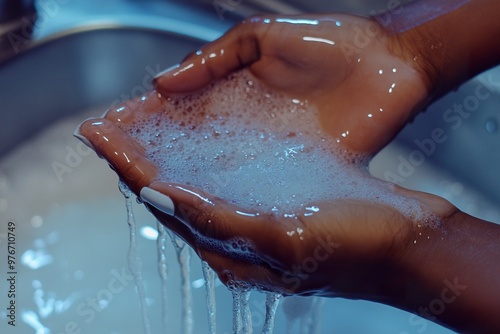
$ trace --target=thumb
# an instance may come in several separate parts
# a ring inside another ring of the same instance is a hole
[[[187,93],[195,91],[203,87],[212,81],[224,77],[237,70],[250,65],[260,59],[260,45],[262,37],[268,28],[268,24],[261,24],[262,18],[256,17],[244,21],[233,28],[223,36],[217,40],[208,44],[201,49],[187,56],[182,63],[166,70],[158,75],[154,81],[157,90],[164,94],[181,93]]]

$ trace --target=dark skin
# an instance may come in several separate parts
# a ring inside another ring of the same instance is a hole
[[[158,180],[158,168],[144,156],[143,149],[119,128],[118,113],[111,111],[104,118],[85,122],[79,130],[138,196],[146,186],[170,198],[176,208],[172,211],[146,204],[156,217],[190,244],[202,259],[208,262],[224,283],[230,280],[244,281],[261,288],[286,294],[314,294],[377,301],[422,315],[425,308],[439,311],[428,313],[430,319],[460,332],[492,333],[500,329],[500,318],[496,315],[500,299],[500,265],[500,226],[464,214],[444,199],[432,195],[396,187],[392,191],[400,196],[417,200],[439,227],[429,227],[429,221],[411,220],[393,207],[360,200],[346,199],[313,203],[322,209],[311,216],[300,215],[297,221],[264,213],[257,217],[247,217],[237,214],[239,208],[198,189]],[[156,80],[157,90],[164,95],[193,92],[216,79],[243,68],[249,69],[255,77],[273,89],[306,99],[317,107],[323,130],[338,140],[341,148],[372,155],[386,145],[409,120],[429,102],[479,72],[497,63],[500,58],[499,42],[491,46],[491,38],[500,32],[492,13],[498,13],[499,5],[492,1],[474,1],[413,29],[402,31],[403,19],[395,17],[390,26],[382,26],[375,20],[340,14],[283,18],[267,16],[246,20],[219,39],[186,58],[177,68],[165,73]],[[254,262],[245,261],[229,251],[216,249],[199,240],[226,241],[235,237],[246,238],[253,246]],[[318,251],[318,245],[326,249],[316,271],[308,275],[293,274],[290,270]],[[134,112],[133,117],[141,117],[143,112],[153,112],[160,98],[152,98],[143,110]],[[304,231],[302,239],[288,237],[285,232],[299,224]],[[483,34],[473,33],[461,24],[465,18],[469,19]],[[429,41],[440,46],[429,50]],[[456,35],[463,28],[460,44]],[[412,13],[418,13],[418,3],[412,8]],[[361,41],[359,31],[369,38]],[[491,51],[487,53],[477,52],[478,48]],[[475,52],[463,53],[474,48]]]

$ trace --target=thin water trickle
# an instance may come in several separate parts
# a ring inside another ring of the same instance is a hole
[[[274,322],[276,311],[279,305],[280,300],[282,296],[280,294],[267,292],[269,293],[266,293],[266,315],[264,325],[262,330],[262,334],[272,334],[273,332],[274,326]]]
[[[206,295],[207,311],[208,315],[209,331],[210,334],[216,334],[216,311],[215,288],[215,272],[209,267],[208,262],[202,261],[202,269],[205,281]]]
[[[251,315],[249,302],[250,294],[250,290],[246,291],[242,291],[240,295],[241,317],[242,329],[241,333],[244,334],[251,334],[253,333],[253,329]]]
[[[179,237],[172,232],[167,230],[173,244],[176,251],[178,261],[181,269],[182,313],[182,322],[183,328],[182,333],[187,334],[193,334],[193,315],[192,311],[193,307],[190,274],[190,260],[191,256],[190,247]]]
[[[167,255],[166,251],[167,243],[168,236],[166,227],[162,225],[158,220],[157,225],[158,234],[157,241],[158,269],[161,282],[162,302],[162,311],[161,315],[162,319],[162,327],[163,333],[168,333],[168,298],[167,294],[168,284],[167,280],[168,276],[168,272]]]
[[[138,254],[136,236],[136,223],[131,200],[132,194],[131,190],[128,187],[123,181],[119,180],[118,186],[120,191],[125,198],[125,202],[127,213],[127,222],[129,227],[130,237],[130,245],[128,253],[128,261],[129,269],[134,279],[139,297],[141,313],[143,321],[144,333],[149,334],[151,333],[151,327],[149,317],[147,311],[147,306],[142,274],[142,262]]]
[[[241,312],[241,291],[234,289],[233,291],[232,289],[233,305],[233,334],[240,334],[242,329]]]

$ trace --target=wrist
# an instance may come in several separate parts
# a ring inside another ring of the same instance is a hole
[[[389,20],[385,19],[385,29],[402,51],[406,61],[419,71],[427,84],[433,100],[437,99],[470,78],[495,65],[500,61],[500,46],[496,41],[500,32],[497,15],[500,6],[500,2],[489,0],[421,0],[400,8]],[[381,14],[374,18],[380,20],[382,16],[388,14]]]
[[[461,332],[493,332],[493,328],[499,329],[500,321],[496,315],[497,303],[500,297],[498,286],[499,268],[496,264],[500,254],[500,250],[496,242],[500,237],[500,229],[498,225],[481,220],[468,215],[455,208],[447,214],[440,217],[439,225],[434,227],[423,224],[416,224],[409,242],[399,258],[401,285],[405,287],[407,293],[395,295],[396,306],[405,309],[418,315]]]
[[[385,303],[418,315],[434,322],[445,323],[445,321],[433,313],[440,304],[443,289],[456,283],[454,273],[445,269],[449,262],[454,260],[447,251],[455,247],[450,231],[450,222],[461,212],[447,201],[434,195],[398,188],[398,192],[407,197],[415,199],[421,203],[421,207],[430,214],[428,218],[418,221],[408,219],[404,222],[410,227],[406,231],[404,236],[399,238],[392,255],[386,260],[392,269],[382,283],[385,287],[379,300],[385,300]],[[448,300],[453,297],[446,292],[443,297]]]

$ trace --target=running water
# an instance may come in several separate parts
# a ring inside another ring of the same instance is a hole
[[[172,232],[167,230],[176,251],[178,260],[181,270],[182,298],[182,302],[183,306],[182,311],[183,334],[193,334],[193,320],[192,307],[193,309],[192,296],[190,274],[190,256],[191,258],[190,248],[183,240]]]
[[[157,239],[158,269],[161,281],[162,293],[162,324],[164,333],[168,333],[167,290],[168,266],[166,257],[167,235],[170,237],[176,252],[182,275],[182,321],[184,334],[193,334],[192,294],[190,283],[190,247],[180,238],[157,221],[158,235]],[[136,237],[136,224],[131,201],[132,193],[125,183],[119,180],[119,188],[125,199],[127,214],[127,220],[130,231],[130,246],[128,254],[129,268],[134,278],[139,296],[143,320],[144,333],[151,334],[151,327],[148,313],[141,269],[142,264],[138,255]],[[253,334],[253,328],[249,302],[250,290],[243,290],[233,289],[233,334]],[[215,274],[206,262],[202,261],[202,268],[206,286],[206,300],[210,334],[216,334]],[[268,293],[266,299],[266,317],[262,332],[271,334],[273,330],[275,313],[281,296],[278,294]]]
[[[246,290],[248,291],[242,291],[240,294],[240,302],[241,312],[240,310],[241,317],[242,329],[241,333],[244,334],[253,334],[253,329],[251,315],[249,302],[250,294],[250,290]]]
[[[216,334],[216,311],[215,288],[215,272],[209,267],[208,262],[202,261],[202,269],[204,277],[206,290],[206,298],[208,318],[209,328],[209,334]]]
[[[140,307],[142,313],[143,325],[145,334],[151,334],[151,327],[149,317],[147,311],[147,307],[145,293],[141,268],[142,264],[137,251],[136,232],[136,224],[131,201],[132,193],[126,184],[120,179],[118,184],[120,192],[125,196],[125,201],[127,213],[127,218],[130,234],[130,247],[128,253],[128,261],[129,269],[134,279],[139,297]]]
[[[233,334],[240,334],[242,329],[241,312],[241,291],[236,289],[232,289],[233,307]]]
[[[167,252],[166,254],[167,240],[168,236],[166,227],[162,225],[158,220],[157,223],[157,227],[158,233],[157,242],[158,264],[158,269],[161,281],[162,301],[162,311],[161,315],[162,319],[162,327],[163,333],[168,333],[168,325],[167,296],[167,290],[168,286],[167,281],[168,275]]]
[[[281,298],[281,295],[276,293],[272,293],[268,292],[267,294],[266,292],[266,315],[264,325],[262,330],[262,334],[272,334],[274,327],[274,322],[276,311],[279,305],[279,302]]]
[[[253,328],[251,318],[251,314],[249,305],[250,291],[249,289],[242,289],[231,287],[230,290],[232,292],[233,302],[233,334],[253,334]]]

